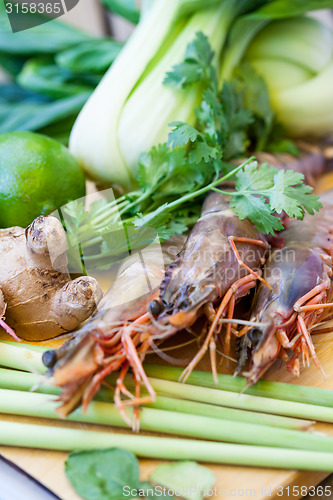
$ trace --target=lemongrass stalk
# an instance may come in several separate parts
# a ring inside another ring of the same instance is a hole
[[[169,396],[218,405],[252,411],[259,411],[283,416],[296,417],[324,422],[333,423],[333,408],[322,406],[286,401],[264,397],[247,395],[218,389],[214,389],[169,381],[150,378],[150,382],[155,391],[160,394]]]
[[[247,390],[247,394],[241,397],[228,395],[229,392],[241,393],[246,385],[246,380],[242,377],[234,377],[227,375],[218,375],[218,384],[214,382],[211,373],[198,371],[193,371],[189,379],[192,384],[178,384],[168,385],[168,395],[219,405],[248,410],[293,417],[332,422],[333,391],[303,386],[275,382],[261,381]],[[25,346],[7,343],[0,343],[0,365],[25,371],[34,371],[45,374],[46,369],[42,363],[40,354],[29,349],[29,345]],[[157,365],[145,364],[145,369],[148,376],[175,382],[182,373],[182,369]],[[215,391],[215,400],[207,400],[208,391],[201,391],[201,399],[197,399],[200,387],[211,388]],[[226,404],[227,396],[233,400],[232,404]],[[251,399],[248,395],[259,396],[259,399]],[[246,406],[242,406],[245,396],[247,396]],[[164,380],[159,380],[159,388]],[[278,401],[286,401],[283,405]],[[317,410],[316,405],[323,408]],[[293,401],[300,404],[292,405]],[[328,413],[324,413],[327,406]],[[273,398],[279,400],[274,402]]]
[[[258,425],[226,420],[222,421],[215,418],[147,408],[142,408],[140,412],[140,426],[142,430],[198,438],[215,441],[219,441],[260,446],[268,446],[326,452],[333,452],[333,438],[324,435]],[[56,412],[56,408],[59,404],[57,396],[0,389],[0,413],[42,418],[60,419]],[[93,401],[89,406],[85,414],[79,408],[66,418],[71,421],[121,427],[128,427],[114,404]],[[133,408],[128,408],[126,412],[130,419],[133,420]]]
[[[17,344],[0,342],[0,366],[3,366],[20,370],[32,372],[43,373],[47,370],[46,369],[42,361],[42,351],[38,352],[30,347],[29,345],[22,345],[18,342]]]
[[[197,460],[201,462],[275,468],[332,472],[333,468],[333,454],[329,453],[303,451],[295,450],[219,443],[208,441],[160,437],[81,430],[57,427],[1,421],[0,426],[0,445],[68,451],[75,450],[102,449],[113,447],[119,447],[127,449],[139,457],[174,460]]]
[[[310,427],[314,422],[310,421],[265,414],[249,411],[238,410],[216,406],[185,400],[181,400],[169,397],[157,396],[154,402],[144,406],[151,408],[165,410],[175,412],[212,417],[220,419],[256,424],[260,421],[260,425],[298,430],[304,430]],[[52,395],[59,395],[61,391],[60,387],[55,387],[50,381],[38,375],[4,369],[0,369],[0,388],[19,391],[30,391],[33,389],[35,392]],[[102,388],[95,398],[97,401],[108,402],[113,402],[113,392],[106,388]]]
[[[246,394],[249,395],[257,396],[321,406],[333,407],[333,391],[324,389],[286,383],[265,381],[263,380],[258,382],[253,386],[246,389]],[[246,388],[247,380],[243,377],[234,377],[230,375],[218,374],[218,383],[215,382],[211,373],[197,370],[194,370],[188,379],[189,385],[211,388],[240,393]],[[173,367],[150,364],[144,364],[146,374],[150,377],[177,382],[183,371],[182,368]]]
[[[44,345],[31,344],[27,344],[22,342],[18,342],[2,340],[0,342],[0,346],[1,344],[5,344],[18,347],[23,348],[34,351],[42,353],[49,349],[49,347],[45,347]]]
[[[242,410],[187,400],[179,399],[173,397],[161,396],[157,396],[154,402],[143,406],[147,407],[165,410],[180,413],[188,413],[192,415],[200,415],[219,419],[258,425],[273,427],[295,430],[305,430],[312,426],[315,422],[310,420],[301,419],[268,414],[255,411]]]

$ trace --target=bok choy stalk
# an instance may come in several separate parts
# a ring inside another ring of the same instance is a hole
[[[149,150],[157,141],[166,142],[168,131],[167,127],[170,120],[187,120],[193,123],[195,106],[200,100],[202,96],[198,86],[189,92],[184,92],[180,89],[171,91],[163,86],[163,78],[166,72],[184,56],[187,45],[197,31],[204,31],[210,40],[215,51],[220,52],[232,21],[241,13],[264,1],[257,0],[160,0],[155,2],[139,24],[136,30],[116,61],[107,73],[81,112],[74,126],[70,140],[71,151],[91,177],[101,181],[117,183],[128,189],[135,182],[138,154]]]
[[[279,120],[293,136],[311,135],[322,136],[333,130],[333,104],[332,97],[333,59],[333,35],[331,30],[322,23],[314,19],[303,17],[299,17],[274,22],[263,28],[253,40],[245,55],[245,60],[249,61],[265,80],[270,92],[271,102]]]
[[[162,84],[168,70],[183,58],[189,41],[195,38],[197,32],[203,32],[208,38],[213,52],[219,54],[224,42],[228,28],[235,13],[234,2],[221,2],[221,6],[200,11],[192,16],[165,54],[148,74],[144,74],[142,80],[127,100],[120,116],[118,132],[118,140],[122,156],[125,162],[129,166],[131,171],[136,172],[139,156],[145,151],[150,149],[153,145],[163,143],[167,140],[169,129],[168,124],[173,121],[182,121],[194,126],[196,120],[195,109],[200,103],[202,96],[202,86],[198,83],[185,88],[177,88]],[[212,57],[213,53],[207,53],[206,58]],[[191,58],[190,53],[186,58]]]
[[[265,79],[270,91],[272,106],[279,120],[289,133],[295,136],[309,135],[316,136],[327,136],[333,131],[333,107],[331,97],[330,84],[333,71],[332,46],[332,33],[323,23],[302,16],[313,9],[333,8],[333,0],[306,0],[302,2],[291,0],[287,3],[275,0],[246,15],[238,18],[232,27],[223,53],[220,77],[220,83],[231,79],[237,73],[239,65],[242,61],[250,61]]]

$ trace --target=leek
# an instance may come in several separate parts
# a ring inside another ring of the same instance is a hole
[[[131,451],[139,457],[176,460],[197,460],[201,462],[263,467],[270,467],[286,469],[313,470],[332,472],[333,468],[333,453],[315,452],[300,450],[219,443],[208,441],[161,437],[70,429],[59,427],[11,422],[2,420],[0,424],[0,441],[1,445],[57,450],[76,450],[103,449],[113,447],[120,447]]]

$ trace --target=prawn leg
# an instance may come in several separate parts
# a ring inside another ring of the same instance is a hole
[[[297,320],[297,325],[299,333],[302,333],[304,337],[314,362],[317,367],[321,372],[324,378],[327,378],[325,373],[321,366],[321,365],[316,354],[315,349],[306,325],[304,318],[300,315]]]
[[[273,290],[271,286],[260,274],[256,272],[244,263],[240,255],[235,242],[240,242],[247,243],[260,246],[268,250],[269,248],[269,244],[261,240],[242,237],[229,236],[228,239],[230,245],[238,262],[239,265],[245,269],[257,279],[267,286],[271,290]]]
[[[211,345],[210,351],[211,363],[213,369],[215,366],[215,372],[213,372],[214,379],[217,380],[216,361],[216,349],[214,349],[214,344],[211,344],[213,337],[220,318],[225,312],[230,303],[238,297],[238,291],[242,289],[242,293],[254,287],[258,279],[251,274],[235,282],[226,293],[217,311],[213,322],[210,327],[204,343],[201,348],[191,362],[185,369],[180,377],[179,381],[186,382],[193,370],[202,359],[210,346]]]

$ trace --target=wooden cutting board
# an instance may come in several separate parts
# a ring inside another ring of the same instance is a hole
[[[285,498],[300,498],[300,496],[292,496],[285,490],[284,496],[278,496],[279,487],[296,486],[315,486],[329,474],[317,472],[305,472],[216,465],[209,465],[216,477],[216,488],[225,492],[224,498],[254,498],[258,500]],[[64,500],[78,500],[79,498],[72,489],[64,474],[64,463],[68,453],[5,447],[0,447],[0,452],[37,478],[57,494]],[[278,361],[268,374],[266,379],[310,385],[323,388],[333,388],[333,332],[332,334],[318,335],[314,338],[318,355],[327,377],[324,381],[318,370],[313,366],[305,370],[299,379],[294,379]],[[146,479],[159,462],[154,460],[140,460],[140,474],[142,479]],[[315,430],[333,435],[333,424],[315,424]],[[9,419],[29,423],[36,423],[36,419],[29,418],[0,416],[0,419]],[[85,424],[71,424],[72,427],[99,430],[104,430],[102,426],[93,426]],[[207,368],[207,360],[200,368]],[[56,425],[67,425],[61,423]],[[52,425],[52,421],[47,422]]]

